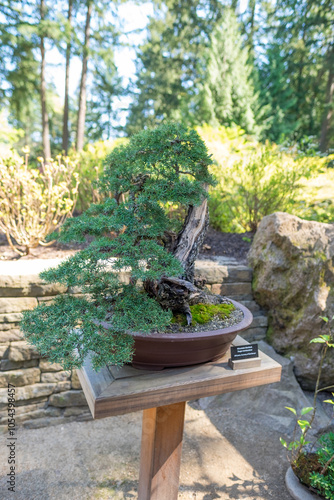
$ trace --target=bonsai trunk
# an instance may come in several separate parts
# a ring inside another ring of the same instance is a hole
[[[172,254],[180,261],[184,269],[183,275],[178,277],[163,277],[158,281],[145,281],[144,286],[147,293],[158,301],[163,308],[170,309],[174,312],[179,312],[185,314],[189,325],[192,320],[190,309],[190,305],[198,303],[220,303],[219,298],[203,291],[200,287],[204,285],[204,282],[200,280],[194,280],[194,272],[195,262],[204,239],[205,234],[209,221],[207,199],[205,198],[199,206],[190,206],[182,229],[178,235],[176,241],[172,250]]]

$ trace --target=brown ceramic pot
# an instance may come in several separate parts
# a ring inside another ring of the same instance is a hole
[[[243,312],[244,316],[241,322],[223,329],[211,331],[205,331],[189,333],[165,334],[132,334],[135,339],[135,352],[132,363],[135,368],[150,370],[161,370],[165,368],[178,367],[198,364],[216,360],[220,358],[224,355],[239,332],[249,327],[252,322],[253,317],[250,311],[243,305],[231,299],[229,299],[235,306]]]

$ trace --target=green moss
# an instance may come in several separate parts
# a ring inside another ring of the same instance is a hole
[[[224,319],[228,318],[233,310],[235,310],[235,306],[232,304],[220,304],[216,305],[210,304],[197,304],[190,307],[192,318],[192,325],[200,324],[204,324],[210,322],[215,317],[219,317],[220,319]],[[184,314],[177,314],[173,316],[171,322],[180,324],[182,327],[187,325],[186,318]]]

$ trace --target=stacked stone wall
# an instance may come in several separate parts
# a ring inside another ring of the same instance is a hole
[[[0,430],[7,430],[7,388],[9,383],[16,387],[16,422],[18,426],[33,428],[76,420],[85,420],[91,418],[76,372],[64,371],[60,365],[51,363],[46,359],[41,358],[37,351],[25,341],[20,330],[19,325],[23,310],[32,309],[39,303],[53,300],[58,293],[72,293],[63,286],[45,284],[37,275],[42,269],[57,264],[53,261],[48,264],[46,261],[27,261],[18,263],[1,263],[0,272]],[[266,337],[267,319],[253,299],[251,286],[252,272],[250,268],[230,259],[217,258],[215,261],[203,260],[196,262],[196,274],[205,278],[209,289],[214,293],[225,295],[241,302],[253,312],[254,318],[252,326],[242,334],[249,341],[256,341]],[[30,267],[37,272],[28,274]]]
[[[16,411],[15,420],[17,425],[31,428],[74,420],[89,419],[91,416],[76,372],[64,371],[60,364],[50,363],[47,359],[43,359],[35,349],[25,341],[19,327],[23,311],[33,309],[38,303],[53,300],[56,294],[67,292],[66,287],[46,284],[35,274],[26,274],[30,267],[37,267],[32,261],[25,261],[25,274],[17,274],[17,267],[22,268],[23,261],[16,265],[12,262],[8,263],[1,263],[0,290],[0,430],[7,430],[7,388],[9,383],[15,386]],[[38,272],[47,266],[44,260],[39,267]],[[3,274],[6,272],[14,274]]]

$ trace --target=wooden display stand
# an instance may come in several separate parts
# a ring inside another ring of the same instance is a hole
[[[228,363],[229,353],[218,361],[194,366],[167,369],[156,372],[137,370],[130,366],[118,367],[113,366],[103,368],[97,373],[92,369],[89,359],[77,373],[93,417],[96,419],[143,410],[142,434],[138,500],[176,500],[178,495],[179,478],[184,420],[186,401],[249,388],[280,381],[282,366],[260,351],[261,365],[256,367],[232,370]],[[233,345],[248,344],[239,336],[233,341]]]

